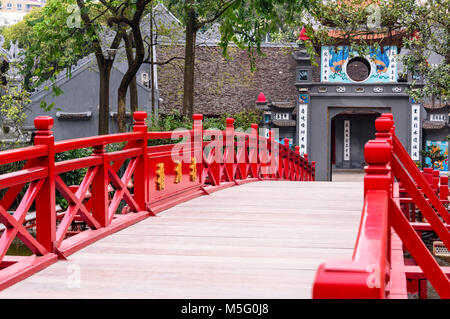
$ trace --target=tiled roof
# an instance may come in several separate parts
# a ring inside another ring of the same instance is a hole
[[[442,121],[437,122],[433,121],[424,120],[422,124],[422,128],[425,129],[441,129],[447,127],[449,125]]]
[[[274,120],[272,121],[275,126],[284,127],[292,127],[296,126],[296,121],[294,120]]]
[[[270,106],[277,108],[288,109],[296,107],[294,106],[296,105],[292,102],[272,102]]]
[[[342,44],[349,44],[350,39],[355,42],[362,41],[366,43],[375,43],[383,40],[383,44],[393,44],[401,47],[402,43],[402,39],[406,36],[406,31],[392,30],[394,31],[370,32],[366,32],[362,33],[356,32],[353,33],[340,30],[333,29],[328,32],[329,37],[334,38],[337,45]]]
[[[441,103],[434,103],[428,102],[430,103],[424,103],[423,106],[425,109],[430,110],[441,110],[445,108],[449,108],[450,106],[450,105]]]

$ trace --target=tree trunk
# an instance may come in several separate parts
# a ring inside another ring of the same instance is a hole
[[[98,63],[99,71],[100,82],[99,101],[99,112],[98,133],[100,135],[109,134],[109,95],[111,66],[107,63]]]
[[[120,85],[118,92],[118,110],[117,117],[118,133],[122,133],[126,132],[126,124],[125,120],[126,112],[126,95],[128,87],[128,85],[124,86]]]
[[[133,118],[133,113],[138,110],[138,96],[137,91],[136,74],[131,81],[129,86],[130,90],[130,108]],[[132,34],[128,34],[130,35],[125,34],[124,37],[125,46],[128,64],[128,69],[132,68],[134,59],[135,59],[133,51],[133,38]]]
[[[183,108],[183,115],[192,118],[194,111],[194,76],[195,54],[195,50],[196,34],[197,30],[196,25],[195,10],[192,8],[187,8],[187,18],[186,33],[185,56],[184,85]],[[195,0],[188,0],[187,3],[194,4]]]
[[[136,75],[135,75],[132,80],[130,84],[130,109],[132,114],[131,115],[133,119],[133,113],[137,111],[138,111],[138,99],[137,84]]]
[[[121,133],[126,132],[126,124],[125,120],[126,110],[126,95],[128,88],[133,80],[136,79],[136,74],[143,62],[145,54],[145,50],[143,44],[142,38],[139,27],[133,29],[133,38],[137,40],[135,41],[136,47],[136,53],[133,60],[128,59],[128,64],[129,66],[127,71],[124,75],[121,81],[118,91],[118,132]]]
[[[153,126],[154,123],[156,123],[156,116],[155,95],[155,86],[154,88],[155,80],[154,82],[155,77],[154,70],[155,72],[154,59],[154,48],[153,44],[154,44],[153,34],[154,30],[153,21],[153,4],[151,5],[150,16],[150,46],[149,48],[151,65],[150,70],[151,93],[151,125]]]

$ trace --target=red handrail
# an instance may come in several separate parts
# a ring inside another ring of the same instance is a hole
[[[52,117],[39,117],[35,119],[36,134],[34,146],[15,150],[0,152],[0,164],[26,161],[22,169],[16,172],[0,175],[0,190],[8,188],[0,203],[0,222],[9,229],[0,234],[0,290],[55,261],[57,256],[64,258],[96,240],[183,201],[226,187],[246,182],[272,178],[300,181],[314,180],[314,164],[287,147],[258,135],[256,123],[249,134],[234,131],[234,119],[228,118],[226,130],[203,130],[202,115],[195,114],[192,130],[165,132],[149,132],[146,124],[147,112],[135,112],[133,132],[98,136],[55,142],[52,132],[53,121]],[[27,271],[19,267],[21,261],[3,258],[15,237],[19,237],[39,258],[26,263]],[[92,154],[80,158],[55,162],[55,154],[83,148],[92,148]],[[34,203],[36,211],[35,227],[36,238],[31,236],[23,224],[28,211]],[[81,170],[86,171],[80,185],[66,185],[62,177],[65,173]],[[69,203],[67,209],[56,216],[55,199],[58,193]],[[148,147],[149,140],[164,139],[177,140],[183,136],[183,142]],[[107,152],[106,145],[115,143],[124,143],[123,149]],[[210,141],[203,141],[208,134],[221,137]],[[271,165],[266,159],[276,162],[279,166]],[[270,166],[270,172],[263,171],[265,166]],[[20,199],[17,208],[12,205]],[[19,195],[25,187],[25,195]],[[13,210],[14,214],[10,215],[7,210]]]
[[[395,232],[421,269],[423,278],[430,281],[438,294],[443,298],[450,298],[450,286],[449,273],[437,263],[415,230],[425,228],[437,233],[448,249],[450,241],[450,228],[448,224],[449,216],[443,204],[449,200],[441,197],[448,196],[448,185],[440,190],[434,181],[435,190],[430,186],[431,178],[428,182],[418,169],[395,135],[395,129],[392,114],[383,114],[374,122],[377,130],[376,139],[368,142],[365,147],[365,157],[368,164],[365,169],[366,173],[364,181],[364,204],[358,236],[352,260],[327,261],[320,266],[317,272],[313,288],[313,298],[386,298],[402,296],[406,297],[406,279],[417,280],[417,269],[414,278],[409,278],[403,264],[402,270],[392,268],[391,254],[396,253],[396,263],[400,257],[403,263],[403,252],[397,252],[393,247],[390,233]],[[398,189],[394,177],[403,185],[408,195],[427,219],[427,224],[411,224],[401,209]],[[398,275],[403,270],[403,282],[393,281],[393,277]],[[397,286],[402,286],[400,294]]]

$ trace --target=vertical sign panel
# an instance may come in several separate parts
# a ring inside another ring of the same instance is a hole
[[[420,105],[418,104],[412,104],[411,130],[411,157],[413,161],[418,161],[420,158],[420,154],[419,150],[420,144]]]
[[[350,159],[350,120],[344,120],[344,161],[349,161]]]
[[[330,59],[328,47],[324,47],[323,45],[322,49],[321,64],[321,82],[329,82],[329,57]]]
[[[389,52],[389,61],[390,61],[389,66],[388,73],[389,71],[390,82],[397,82],[397,71],[396,50],[397,52],[396,47],[390,47]]]
[[[307,153],[307,129],[308,109],[308,105],[306,104],[299,104],[299,144],[300,150],[299,150],[301,155]]]

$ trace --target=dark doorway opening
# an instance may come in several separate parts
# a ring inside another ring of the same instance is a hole
[[[358,172],[359,170],[362,174],[365,165],[364,154],[364,147],[368,140],[375,139],[375,121],[381,114],[374,111],[363,111],[351,110],[341,112],[332,118],[330,134],[331,141],[330,150],[331,174],[331,180],[333,180],[333,173]]]

